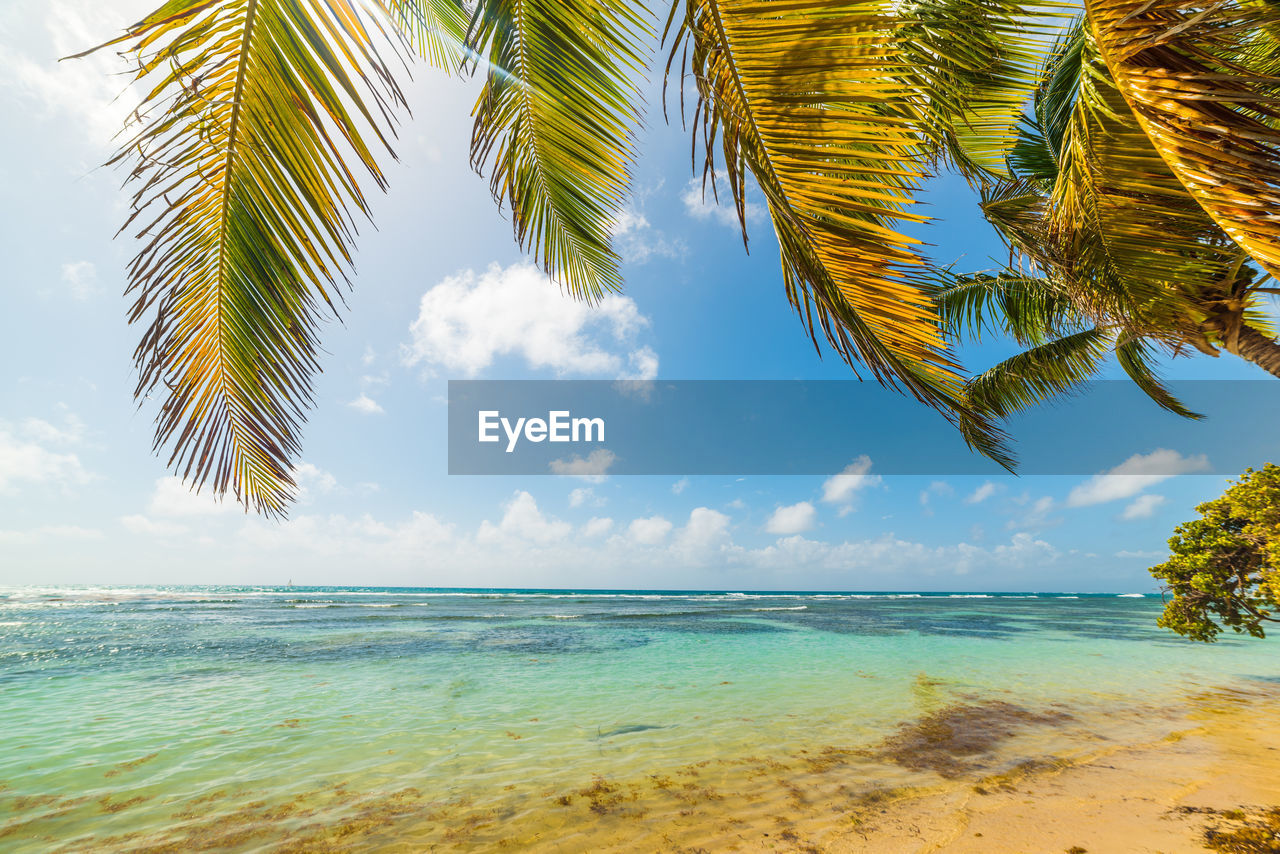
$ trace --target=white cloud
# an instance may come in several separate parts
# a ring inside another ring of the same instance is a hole
[[[585,538],[595,538],[603,536],[609,532],[612,528],[614,523],[611,518],[594,517],[582,526],[581,535]]]
[[[730,516],[706,507],[698,507],[691,511],[689,519],[676,535],[674,547],[689,558],[725,547],[729,542],[729,532]]]
[[[366,394],[362,392],[358,397],[346,405],[365,415],[380,415],[385,414],[385,409]]]
[[[1044,527],[1050,523],[1049,514],[1058,507],[1051,496],[1043,496],[1033,500],[1028,493],[1014,499],[1014,504],[1022,508],[1005,526],[1008,530],[1038,529]],[[1057,524],[1061,519],[1054,519],[1052,524]]]
[[[74,299],[82,301],[88,300],[102,291],[98,285],[96,266],[92,262],[85,261],[62,264],[61,273],[62,281],[68,285],[71,295]]]
[[[250,517],[239,532],[238,541],[255,555],[268,551],[280,551],[294,561],[299,554],[313,555],[316,561],[329,560],[349,569],[354,559],[360,561],[360,565],[379,566],[405,565],[421,567],[426,560],[433,560],[453,539],[452,527],[430,514],[415,511],[403,522],[385,523],[366,515],[356,518],[342,516],[296,515],[281,523],[273,523]],[[279,558],[272,554],[266,558],[271,569],[279,569]]]
[[[103,538],[103,534],[100,530],[72,525],[48,525],[25,531],[0,530],[0,543],[15,545],[23,545],[41,542],[73,540],[94,540]]]
[[[972,504],[980,503],[991,497],[1001,489],[999,485],[990,481],[986,481],[969,495],[964,499],[965,503]]]
[[[628,353],[628,363],[630,367],[630,371],[622,376],[621,380],[649,383],[657,377],[659,368],[659,360],[655,351],[647,345]]]
[[[1206,455],[1184,457],[1174,450],[1158,449],[1146,455],[1135,455],[1109,471],[1096,475],[1073,489],[1066,500],[1069,507],[1088,506],[1132,497],[1147,488],[1177,475],[1208,471],[1210,467]]]
[[[559,459],[551,461],[549,465],[550,471],[556,475],[577,477],[588,482],[598,483],[604,481],[608,470],[617,459],[614,453],[606,449],[597,449],[589,454],[586,458],[576,455],[566,459]]]
[[[633,520],[629,526],[627,532],[628,537],[637,543],[645,545],[656,545],[664,540],[673,528],[673,524],[668,520],[660,516],[656,516]]]
[[[1126,507],[1122,514],[1121,519],[1130,520],[1149,518],[1154,515],[1157,508],[1164,504],[1166,500],[1164,496],[1153,494],[1139,495],[1135,500]]]
[[[481,275],[469,270],[447,278],[422,296],[419,315],[410,328],[412,340],[402,353],[408,366],[439,367],[472,378],[504,356],[521,357],[532,370],[550,370],[558,375],[599,375],[623,377],[628,367],[642,379],[657,375],[657,357],[650,347],[635,347],[635,338],[650,323],[631,298],[611,294],[592,306],[562,294],[547,276],[528,263],[502,268],[495,264]]]
[[[715,178],[714,186],[709,176],[704,186],[702,177],[691,178],[681,196],[686,212],[698,220],[712,220],[729,227],[740,228],[739,216],[733,202],[732,191],[727,179],[720,177]],[[762,204],[754,200],[754,194],[749,190],[745,213],[748,224],[762,221],[765,216],[765,210]]]
[[[167,476],[156,480],[152,496],[148,506],[149,515],[155,517],[181,518],[210,517],[243,512],[243,508],[232,499],[216,500],[208,490],[197,493],[176,476]]]
[[[480,541],[490,541],[513,537],[541,544],[547,544],[565,539],[573,529],[570,524],[545,515],[538,509],[536,501],[530,493],[518,490],[513,499],[507,504],[501,521],[495,526],[487,521],[483,522],[477,536]]]
[[[684,477],[672,484],[671,489],[672,494],[678,495],[683,493],[688,487],[690,482],[688,478]]]
[[[1145,560],[1158,559],[1165,557],[1167,553],[1156,551],[1126,550],[1120,550],[1115,553],[1116,557],[1124,559],[1143,559]]]
[[[802,533],[813,528],[816,520],[816,510],[810,502],[803,501],[793,505],[778,507],[766,522],[765,529],[768,533],[780,535],[792,535]]]
[[[919,494],[919,502],[928,515],[932,515],[932,511],[929,507],[931,500],[935,497],[948,497],[954,495],[954,488],[948,483],[944,481],[933,481],[929,486]]]
[[[120,30],[122,22],[133,21],[146,11],[137,3],[102,2],[90,3],[73,3],[54,0],[36,12],[43,21],[46,32],[39,35],[30,32],[29,41],[20,42],[9,33],[0,45],[0,90],[25,103],[34,115],[42,117],[58,116],[73,121],[85,131],[90,144],[105,151],[113,145],[112,138],[122,127],[137,103],[138,93],[120,74],[123,64],[115,50],[103,50],[84,58],[59,62],[59,58],[74,54],[101,43]]]
[[[575,508],[589,504],[596,507],[604,506],[606,500],[602,497],[595,495],[593,487],[583,487],[572,490],[569,495],[568,502],[570,507]]]
[[[327,495],[339,491],[339,484],[333,475],[309,462],[304,461],[295,466],[294,477],[298,487],[297,499],[299,503],[304,503],[310,500],[316,495]]]
[[[189,529],[184,525],[170,521],[154,520],[140,514],[120,517],[120,522],[129,532],[145,536],[162,537],[180,536],[187,533]]]
[[[64,418],[65,426],[59,427],[45,420],[36,418],[27,418],[21,424],[20,433],[27,438],[41,444],[78,444],[84,439],[85,425],[74,414],[66,414]]]
[[[42,442],[58,443],[68,441],[65,433],[38,419],[29,419],[24,425],[24,434],[41,437],[41,441],[31,441],[21,438],[0,425],[0,493],[15,492],[20,484],[66,488],[88,482],[91,478],[76,454],[53,451],[43,446]]]
[[[682,239],[668,237],[664,232],[652,228],[648,219],[640,212],[632,208],[624,208],[615,219],[612,231],[612,247],[623,260],[635,264],[643,264],[656,257],[681,260],[687,253],[689,249]]]
[[[840,473],[829,478],[824,482],[822,490],[822,501],[843,506],[839,515],[845,515],[853,509],[853,503],[859,491],[878,485],[881,481],[879,476],[869,474],[873,463],[868,456],[862,455],[857,458]]]

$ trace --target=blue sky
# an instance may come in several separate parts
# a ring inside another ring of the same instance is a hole
[[[86,583],[249,583],[835,589],[1150,590],[1146,567],[1157,560],[1173,526],[1225,486],[1221,475],[1151,476],[1145,466],[1158,453],[1178,471],[1205,471],[1192,449],[1149,447],[1137,461],[1119,457],[1092,476],[926,477],[884,475],[855,447],[842,477],[448,477],[444,393],[449,378],[844,379],[850,373],[836,358],[819,359],[785,300],[768,220],[754,209],[748,256],[728,212],[703,201],[691,180],[687,137],[651,107],[633,205],[619,225],[628,290],[595,310],[568,301],[522,257],[483,180],[466,167],[474,87],[419,67],[408,90],[414,117],[402,125],[389,195],[373,199],[376,227],[363,227],[349,309],[324,331],[324,372],[316,384],[317,407],[306,430],[301,499],[284,525],[265,522],[186,491],[149,450],[154,407],[132,403],[134,331],[125,326],[124,269],[136,248],[127,236],[111,240],[127,212],[118,174],[95,167],[111,153],[110,137],[131,106],[109,56],[58,65],[55,58],[96,43],[151,9],[147,1],[9,0],[0,11],[0,106],[8,132],[0,141],[0,191],[10,215],[2,232],[8,299],[0,324],[0,585]],[[924,233],[937,260],[988,269],[1002,252],[961,182],[941,178],[926,197],[937,220]],[[1258,379],[1265,375],[1229,356],[1178,360],[1166,373],[1179,378]],[[998,342],[962,351],[967,366],[979,370],[1012,350]],[[1089,443],[1125,425],[1101,424]]]

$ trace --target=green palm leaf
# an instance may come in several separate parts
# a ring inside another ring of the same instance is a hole
[[[1090,27],[1117,86],[1162,159],[1218,226],[1273,276],[1280,275],[1280,165],[1280,82],[1274,48],[1280,19],[1280,6],[1267,2],[1224,2],[1207,6],[1187,0],[1085,0]]]
[[[971,379],[968,385],[969,399],[978,410],[1003,418],[1076,389],[1095,375],[1109,351],[1112,338],[1108,332],[1093,327],[1027,350],[1009,358]]]
[[[130,165],[134,210],[124,229],[142,222],[135,235],[146,243],[130,267],[131,322],[148,322],[136,355],[139,396],[161,395],[155,446],[169,448],[169,461],[183,477],[220,495],[228,491],[265,514],[282,515],[294,488],[290,470],[299,450],[298,429],[311,399],[311,378],[317,369],[315,333],[320,319],[334,307],[335,284],[343,279],[355,226],[348,208],[366,213],[366,202],[348,158],[383,185],[372,147],[387,149],[390,111],[403,101],[387,67],[373,49],[379,26],[348,0],[174,0],[129,29],[121,39],[137,62],[136,79],[150,88],[139,111],[144,123],[112,162]]]
[[[487,80],[476,107],[471,158],[476,170],[489,172],[494,199],[510,205],[515,233],[521,246],[532,250],[550,274],[576,296],[594,299],[620,287],[619,258],[611,246],[611,233],[628,195],[634,131],[641,119],[641,97],[634,79],[646,69],[653,31],[644,12],[626,0],[481,0],[475,7],[469,40],[488,63]]]
[[[391,19],[416,53],[437,68],[447,71],[457,71],[466,57],[465,45],[469,16],[461,0],[382,0]]]
[[[1164,409],[1186,418],[1199,419],[1204,416],[1189,409],[1170,393],[1160,380],[1154,365],[1154,348],[1138,336],[1121,340],[1115,348],[1117,360],[1130,379],[1154,401]]]
[[[933,302],[935,275],[902,227],[926,218],[909,210],[929,162],[937,152],[937,110],[930,111],[928,88],[955,68],[941,68],[923,84],[920,68],[907,66],[904,44],[919,45],[919,32],[891,1],[770,3],[763,0],[686,0],[667,23],[671,47],[668,72],[679,59],[692,75],[698,94],[693,123],[701,130],[707,174],[716,174],[717,149],[745,232],[745,190],[749,172],[765,196],[779,244],[786,292],[817,346],[819,333],[846,362],[865,364],[882,383],[902,387],[955,420],[967,419],[958,367],[947,349]],[[966,437],[984,452],[1008,463],[1000,431],[979,415],[966,421]]]
[[[957,337],[966,336],[976,341],[990,333],[1010,336],[1023,345],[1040,345],[1052,338],[1080,329],[1085,323],[1066,294],[1046,278],[1024,275],[1010,271],[995,275],[977,274],[956,277],[936,295],[936,304],[950,335]]]

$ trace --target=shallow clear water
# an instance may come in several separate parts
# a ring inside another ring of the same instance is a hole
[[[514,821],[547,811],[558,793],[575,791],[594,780],[654,779],[698,762],[800,754],[831,745],[870,750],[903,723],[957,703],[1007,702],[1034,713],[1063,709],[1095,735],[1124,708],[1158,709],[1203,689],[1280,681],[1280,658],[1271,644],[1228,640],[1212,646],[1189,644],[1155,627],[1159,598],[1048,594],[966,595],[478,591],[210,587],[133,589],[8,589],[0,599],[0,849],[21,851],[78,848],[194,847],[200,838],[243,849],[271,848],[297,833],[375,813],[385,841],[433,808],[437,833],[460,804]],[[1019,748],[1043,753],[1070,749],[1081,727],[1045,726]],[[894,784],[933,773],[912,766],[883,778]],[[239,836],[209,837],[211,826],[233,827],[245,825]]]

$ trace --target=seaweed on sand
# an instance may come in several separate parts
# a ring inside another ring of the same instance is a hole
[[[1206,848],[1224,854],[1280,854],[1280,805],[1267,808],[1246,808],[1216,812],[1219,821],[1204,830],[1204,843]]]
[[[954,778],[981,765],[981,759],[990,755],[998,745],[1017,734],[1019,730],[1034,726],[1060,723],[1070,719],[1069,715],[1060,711],[1037,712],[1003,701],[988,701],[952,705],[930,713],[913,722],[901,724],[895,733],[887,737],[875,753],[877,757],[909,769],[933,771],[946,778]]]

